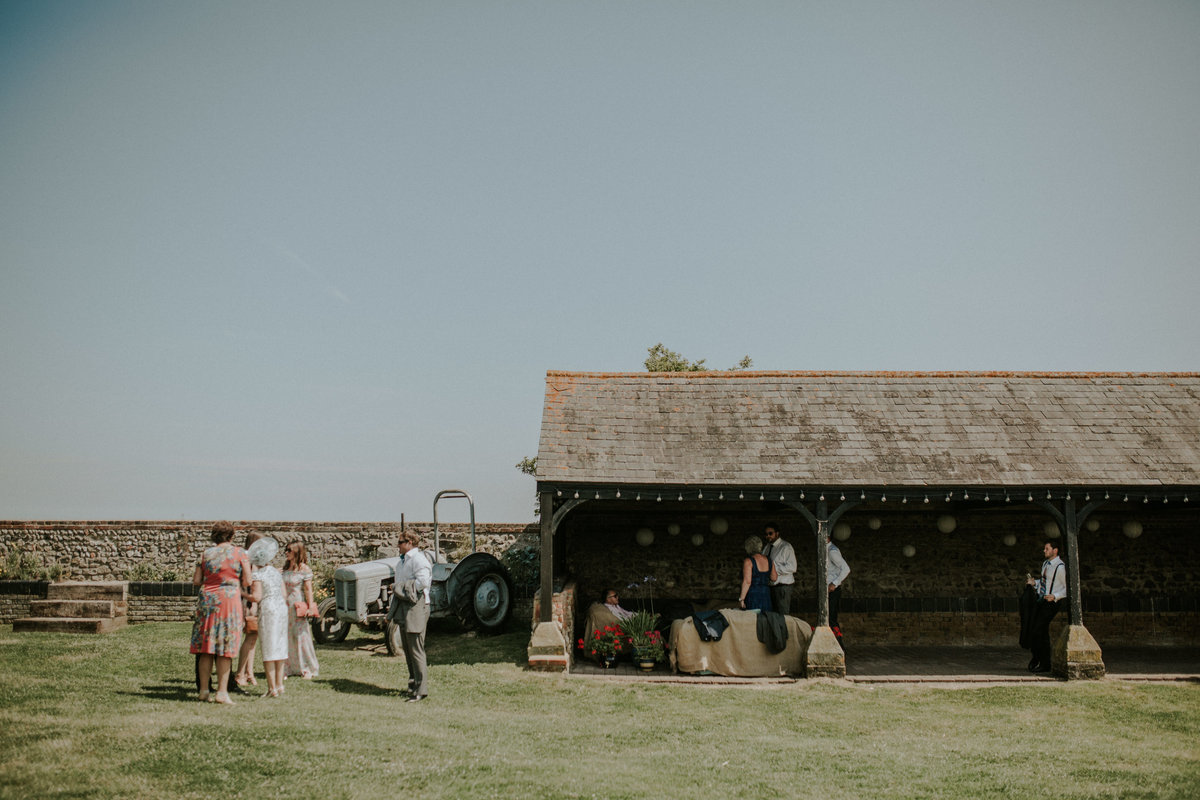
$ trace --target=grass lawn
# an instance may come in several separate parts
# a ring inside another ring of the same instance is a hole
[[[1101,682],[950,690],[821,682],[753,688],[674,685],[623,685],[523,670],[527,631],[480,639],[447,625],[430,629],[431,698],[422,704],[404,704],[397,692],[407,682],[403,662],[362,648],[382,639],[354,631],[344,645],[318,648],[322,672],[317,680],[290,679],[284,699],[242,698],[234,708],[194,702],[188,624],[148,624],[104,636],[0,633],[0,797],[288,798],[393,797],[696,797],[1195,798],[1200,796],[1200,686]]]

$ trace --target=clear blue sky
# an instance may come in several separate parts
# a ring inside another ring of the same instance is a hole
[[[0,518],[427,520],[438,488],[471,490],[482,522],[532,520],[533,481],[512,464],[536,453],[545,370],[637,370],[654,342],[724,368],[748,353],[762,369],[1195,370],[1200,367],[1200,3],[1192,2],[481,2],[0,2]]]

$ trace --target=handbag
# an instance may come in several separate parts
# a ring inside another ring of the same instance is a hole
[[[307,615],[308,604],[304,601],[296,601],[293,605],[297,617],[303,617]]]
[[[307,611],[306,616],[315,618],[319,616],[319,612],[317,603],[315,601],[307,604]]]
[[[245,632],[259,632],[259,621],[257,616],[249,616],[245,618]]]

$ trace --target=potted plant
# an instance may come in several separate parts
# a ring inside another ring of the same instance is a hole
[[[628,641],[626,635],[622,629],[616,626],[606,626],[601,629],[593,631],[591,638],[585,642],[583,639],[578,640],[578,645],[586,654],[599,658],[606,668],[611,668],[619,654],[628,651]]]
[[[665,658],[665,646],[660,632],[655,629],[659,616],[649,611],[642,610],[635,613],[621,623],[621,627],[629,642],[634,660],[643,671],[652,671],[657,663]]]

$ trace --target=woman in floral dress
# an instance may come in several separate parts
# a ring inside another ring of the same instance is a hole
[[[206,677],[211,674],[215,658],[218,680],[215,702],[233,704],[227,693],[233,658],[238,654],[243,632],[243,591],[248,593],[251,585],[251,571],[246,551],[232,544],[234,528],[231,522],[222,521],[215,524],[212,530],[213,546],[205,550],[194,571],[193,585],[200,587],[191,642],[190,652],[199,655],[200,701],[209,701],[209,692]]]
[[[305,678],[317,677],[319,668],[309,620],[309,612],[313,607],[313,573],[307,562],[306,548],[298,540],[287,544],[285,569],[283,574],[289,618],[289,638],[287,676],[299,675]],[[297,613],[297,605],[303,605],[304,611]]]

